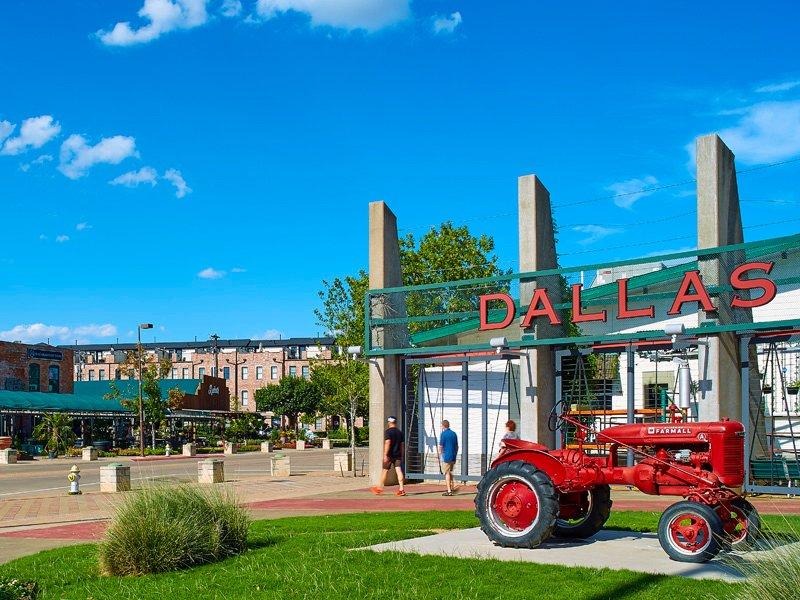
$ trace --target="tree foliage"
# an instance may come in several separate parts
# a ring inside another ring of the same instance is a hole
[[[347,419],[350,431],[351,445],[355,447],[355,419],[359,416],[364,416],[368,413],[369,387],[369,371],[366,363],[354,359],[347,355],[334,357],[330,360],[322,360],[314,361],[311,366],[311,381],[317,385],[321,396],[320,412],[330,415],[344,415]]]
[[[33,437],[41,441],[45,441],[45,449],[56,454],[61,454],[66,453],[67,449],[73,445],[75,441],[75,435],[72,428],[73,419],[65,413],[50,413],[42,416],[42,420],[37,424],[33,431]]]
[[[298,417],[301,413],[316,413],[319,409],[321,401],[321,396],[318,386],[313,382],[304,378],[291,376],[282,378],[277,385],[270,385],[256,390],[255,395],[256,406],[259,411],[268,411],[288,418],[291,427],[296,428]]]

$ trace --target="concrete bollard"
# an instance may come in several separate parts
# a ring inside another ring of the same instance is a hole
[[[114,493],[127,491],[131,491],[131,485],[130,466],[126,466],[120,463],[110,463],[109,465],[105,465],[100,468],[100,491]]]
[[[192,443],[185,443],[182,448],[182,456],[196,456],[196,444]]]
[[[17,451],[11,448],[7,448],[0,451],[0,464],[17,464]]]
[[[198,483],[205,484],[224,483],[224,461],[220,459],[207,459],[202,461],[198,462]]]
[[[236,444],[233,442],[225,442],[224,445],[224,454],[227,455],[232,455],[236,453]]]
[[[306,444],[307,443],[303,440],[297,440],[296,443],[296,449],[299,450],[305,450]]]
[[[270,441],[265,441],[261,443],[261,452],[264,453],[270,453],[274,451],[274,444]]]
[[[271,460],[271,475],[274,477],[289,477],[291,474],[290,457],[283,455],[274,455]]]
[[[87,446],[82,449],[82,461],[96,461],[98,458],[98,454],[97,449],[92,446]]]
[[[348,472],[352,470],[352,466],[353,464],[352,459],[352,455],[348,452],[340,452],[334,454],[333,469],[336,472]]]
[[[332,448],[332,442],[331,440],[327,438],[323,438],[322,441],[322,449],[327,450],[331,450]]]

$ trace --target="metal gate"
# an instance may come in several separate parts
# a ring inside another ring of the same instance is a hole
[[[740,353],[742,368],[742,410],[746,427],[745,448],[745,491],[757,493],[787,494],[800,495],[800,386],[800,334],[773,335],[740,339]],[[755,368],[757,377],[749,376]]]
[[[403,415],[405,439],[405,474],[408,479],[443,480],[439,443],[441,420],[448,420],[451,428],[458,436],[460,446],[454,470],[454,478],[461,481],[479,481],[498,452],[506,421],[512,419],[519,423],[518,370],[518,359],[510,355],[492,355],[420,358],[404,359],[404,398]]]

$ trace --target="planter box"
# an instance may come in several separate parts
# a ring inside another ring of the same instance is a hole
[[[3,450],[11,447],[12,443],[12,438],[8,436],[0,436],[0,450]]]
[[[205,484],[209,484],[224,483],[224,461],[219,459],[207,459],[202,461],[198,462],[198,483]]]
[[[237,451],[237,446],[235,443],[231,442],[225,442],[224,447],[224,454],[227,455],[232,455],[236,453]]]
[[[100,491],[112,493],[131,491],[130,467],[117,463],[111,463],[100,468]]]
[[[291,474],[290,459],[287,455],[282,457],[273,457],[271,460],[271,475],[274,477],[290,477]]]
[[[297,442],[296,440],[296,446],[295,446],[297,450],[305,450],[306,446],[306,442],[302,440],[298,440]]]
[[[327,450],[331,450],[332,448],[332,442],[330,439],[324,438],[322,440],[322,449]]]
[[[182,448],[182,452],[183,456],[196,456],[196,444],[192,443],[185,443]]]
[[[266,441],[261,443],[261,452],[264,453],[270,453],[274,451],[274,445],[271,441]]]
[[[0,451],[0,464],[17,464],[17,451],[11,448],[7,448]]]
[[[97,449],[92,446],[87,446],[82,449],[82,461],[96,461],[98,458],[98,454]]]
[[[353,470],[353,466],[352,455],[348,452],[338,452],[334,454],[333,467],[334,472],[348,472]]]

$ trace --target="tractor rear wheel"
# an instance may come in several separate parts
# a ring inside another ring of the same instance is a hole
[[[475,499],[476,515],[479,519],[482,530],[495,545],[519,548],[535,548],[549,538],[555,525],[558,512],[558,495],[550,477],[543,471],[524,461],[514,461],[501,464],[487,472],[478,485],[478,492]]]
[[[591,537],[601,530],[610,515],[612,504],[610,487],[606,485],[599,485],[587,491],[575,495],[579,501],[579,507],[570,506],[571,511],[570,518],[568,518],[562,505],[560,515],[556,522],[554,533],[555,537],[575,539],[585,539]]]
[[[661,546],[671,559],[682,562],[699,563],[709,561],[720,552],[725,534],[722,521],[714,508],[697,502],[689,501],[681,501],[668,507],[661,516],[658,527],[658,537]]]

